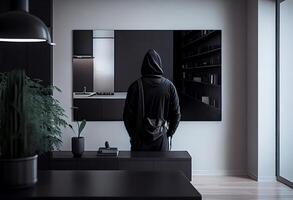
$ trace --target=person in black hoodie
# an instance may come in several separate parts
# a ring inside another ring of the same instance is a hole
[[[162,76],[163,74],[161,58],[155,50],[151,49],[145,55],[141,69],[141,78],[135,81],[129,86],[125,103],[123,115],[124,124],[130,137],[131,149],[133,151],[169,151],[169,146],[168,137],[172,137],[176,130],[180,120],[181,115],[180,112],[179,100],[176,89],[172,82]],[[142,99],[139,96],[141,87],[143,88],[144,112],[145,118],[149,119],[149,121],[161,122],[163,120],[160,127],[158,137],[148,137],[145,130],[144,123],[139,120],[141,115],[142,115],[140,107]],[[141,79],[141,85],[138,83]]]

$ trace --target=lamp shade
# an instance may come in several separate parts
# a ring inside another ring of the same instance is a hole
[[[46,25],[38,18],[36,16],[32,15],[25,11],[21,10],[17,10],[15,11],[11,11],[0,15],[0,42],[47,42],[52,45],[51,40],[50,34],[48,29]]]

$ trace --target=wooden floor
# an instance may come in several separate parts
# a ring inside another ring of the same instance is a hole
[[[195,187],[203,196],[203,200],[293,200],[293,190],[285,185],[279,182],[266,182],[260,183],[248,178],[244,177],[220,176],[215,176],[211,177],[207,176],[194,176],[192,183]]]

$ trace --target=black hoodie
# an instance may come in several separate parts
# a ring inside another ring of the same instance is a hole
[[[164,137],[166,141],[167,136],[172,136],[175,132],[179,123],[180,119],[180,112],[179,99],[175,88],[172,82],[162,76],[163,74],[161,58],[155,50],[151,49],[146,54],[143,61],[141,70],[143,87],[144,91],[145,113],[146,116],[155,119],[159,118],[164,119],[168,122],[169,126],[167,133]],[[134,81],[128,89],[127,96],[124,109],[123,118],[125,126],[128,132],[131,139],[132,150],[166,150],[166,146],[157,141],[155,145],[147,142],[142,140],[143,146],[149,146],[150,148],[143,147],[140,149],[134,149],[133,147],[136,142],[136,136],[139,135],[137,129],[138,107],[139,92],[138,89],[138,82]]]

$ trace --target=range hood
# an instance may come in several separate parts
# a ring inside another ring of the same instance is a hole
[[[101,93],[114,93],[114,37],[114,31],[112,30],[94,30],[93,33],[93,46],[94,68],[94,75],[93,88],[94,92]]]

